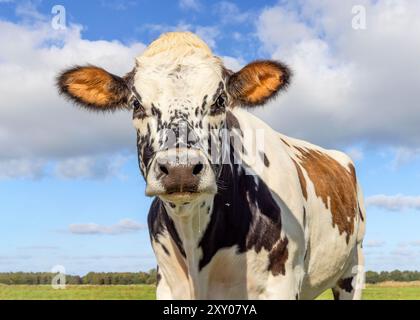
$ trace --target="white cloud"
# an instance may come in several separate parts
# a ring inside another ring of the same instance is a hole
[[[22,246],[18,247],[18,249],[25,250],[34,250],[38,251],[38,250],[42,251],[47,250],[45,251],[53,250],[57,250],[61,248],[57,246],[45,245],[31,245],[29,246]]]
[[[135,6],[139,4],[135,1],[131,1],[125,0],[127,1],[113,0],[101,0],[101,6],[112,9],[113,10],[123,11]]]
[[[354,161],[358,161],[362,160],[364,156],[363,151],[359,148],[355,147],[351,147],[346,150],[346,152]]]
[[[61,259],[70,260],[87,260],[85,261],[94,260],[112,260],[131,259],[140,260],[147,259],[154,259],[154,255],[152,254],[127,254],[121,255],[115,254],[117,255],[100,255],[78,256],[65,256],[61,257]]]
[[[405,257],[415,257],[416,255],[415,253],[409,250],[404,249],[400,248],[398,248],[390,252],[391,257],[392,256]]]
[[[385,241],[375,240],[369,240],[371,241],[364,242],[363,245],[365,247],[374,248],[383,247],[385,245]]]
[[[45,167],[47,163],[46,161],[38,159],[0,159],[0,180],[7,179],[14,179],[18,178],[29,179],[38,179],[44,177],[46,173]]]
[[[123,219],[114,225],[108,226],[100,225],[95,223],[77,224],[70,224],[69,229],[70,233],[74,234],[87,235],[96,235],[100,234],[113,235],[123,234],[135,232],[142,230],[146,228],[146,226],[135,221],[130,219]]]
[[[46,16],[43,15],[37,10],[36,3],[29,1],[22,1],[19,3],[17,3],[15,10],[16,15],[23,19],[25,21],[29,21],[33,20],[38,21],[45,21],[47,20]]]
[[[387,210],[392,211],[401,211],[405,209],[409,209],[420,210],[420,196],[408,196],[398,194],[400,195],[377,195],[371,196],[366,199],[366,205],[376,207]]]
[[[109,177],[120,176],[120,169],[127,160],[126,157],[118,156],[94,157],[80,156],[82,157],[71,158],[58,162],[55,168],[55,173],[57,177],[68,179],[82,178],[83,179],[103,179]]]
[[[215,48],[216,48],[217,44],[216,45],[216,40],[220,33],[220,31],[218,27],[214,26],[196,26],[196,27],[192,29],[195,33],[205,41],[210,47]]]
[[[397,169],[402,166],[416,160],[420,158],[420,148],[399,147],[394,150],[395,155],[394,159],[392,163],[392,168]]]
[[[416,247],[420,247],[420,240],[413,240],[415,241],[402,242],[401,241],[398,245],[399,248]]]
[[[0,72],[2,76],[0,83],[0,166],[0,178],[37,178],[44,174],[45,165],[52,162],[59,165],[55,171],[63,176],[95,175],[95,173],[83,172],[83,157],[95,160],[84,161],[86,167],[90,161],[100,165],[102,157],[112,154],[135,152],[135,132],[131,124],[131,115],[128,111],[112,114],[97,114],[76,108],[59,96],[55,84],[55,78],[60,71],[76,64],[97,64],[118,75],[122,75],[131,70],[134,65],[134,59],[146,47],[140,43],[125,45],[117,41],[90,41],[81,38],[81,27],[72,25],[65,31],[54,31],[48,23],[40,21],[34,24],[17,24],[0,20],[0,42],[14,45],[3,46],[0,55]],[[70,173],[68,164],[78,162],[78,167]],[[99,168],[91,164],[90,168]]]
[[[197,11],[200,10],[201,6],[201,3],[197,0],[180,0],[179,2],[179,6],[183,9],[189,9]]]
[[[216,12],[219,16],[222,23],[226,24],[235,23],[243,23],[251,20],[252,14],[249,12],[241,11],[238,6],[234,3],[229,1],[222,1],[217,3],[214,7]]]
[[[267,108],[255,112],[277,129],[292,136],[299,137],[327,146],[342,146],[364,141],[370,145],[405,146],[411,148],[420,146],[420,139],[418,103],[420,99],[420,73],[412,71],[420,69],[420,1],[371,1],[363,0],[358,2],[366,7],[367,15],[367,28],[363,30],[353,30],[351,23],[353,17],[351,11],[354,1],[346,0],[340,2],[309,0],[296,3],[285,2],[280,5],[265,9],[260,16],[257,23],[257,34],[263,45],[262,55],[266,52],[274,58],[281,60],[290,65],[295,73],[289,90]]]

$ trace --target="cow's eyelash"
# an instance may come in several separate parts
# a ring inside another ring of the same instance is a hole
[[[221,107],[225,106],[226,102],[226,95],[222,93],[222,94],[219,95],[214,102],[214,105],[217,107]]]
[[[133,98],[132,102],[131,100],[131,105],[133,109],[133,117],[136,118],[143,118],[146,116],[146,112],[144,107],[140,101],[136,98]]]

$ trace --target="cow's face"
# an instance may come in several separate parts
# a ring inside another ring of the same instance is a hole
[[[113,75],[102,69],[91,66],[73,68],[62,73],[58,79],[58,85],[61,92],[83,106],[97,110],[131,109],[133,113],[133,124],[137,131],[137,143],[140,169],[147,183],[146,194],[150,196],[158,196],[171,203],[184,203],[199,199],[201,195],[215,194],[217,190],[216,180],[221,167],[224,136],[226,125],[226,111],[238,105],[254,106],[263,104],[288,83],[290,72],[283,64],[272,61],[257,61],[249,64],[238,72],[233,73],[224,68],[219,58],[213,56],[209,48],[197,37],[190,33],[170,33],[162,36],[150,45],[142,55],[137,58],[135,68],[123,78]]]

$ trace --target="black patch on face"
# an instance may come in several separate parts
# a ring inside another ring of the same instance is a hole
[[[223,92],[224,86],[223,82],[221,80],[218,85],[218,87],[215,93],[212,98],[212,101],[215,101],[218,96]]]
[[[149,232],[150,238],[159,243],[158,236],[161,235],[164,231],[166,229],[169,235],[175,243],[181,254],[185,257],[186,255],[183,246],[182,242],[177,232],[172,219],[168,215],[162,201],[157,197],[156,197],[152,203],[148,216],[148,222]]]
[[[215,116],[224,113],[226,110],[227,96],[224,92],[224,86],[223,82],[219,82],[219,84],[218,88],[213,96],[212,101],[214,102],[212,106],[211,107],[210,114],[211,116]]]
[[[243,137],[243,134],[239,123],[237,119],[231,112],[227,112],[226,115],[226,119],[227,127],[230,129],[236,129]]]
[[[280,239],[281,225],[281,210],[272,196],[270,190],[263,180],[250,175],[246,175],[243,168],[235,164],[232,169],[229,164],[224,164],[217,184],[224,186],[222,190],[216,194],[210,221],[206,230],[199,244],[203,252],[203,256],[199,263],[200,270],[206,266],[220,249],[236,245],[239,253],[243,253],[253,248],[257,253],[264,249],[269,252],[269,262],[268,269],[274,275],[285,274],[284,264],[288,257],[287,247],[288,243],[288,238]],[[238,120],[230,114],[231,123],[239,125]],[[231,164],[234,156],[231,151]]]
[[[160,109],[159,109],[152,103],[151,107],[151,111],[153,116],[157,116],[158,122],[160,121],[162,117],[162,113]]]
[[[222,114],[226,111],[226,103],[227,98],[225,94],[221,94],[216,100],[214,104],[212,105],[210,113],[211,116],[214,116]]]
[[[143,171],[141,166],[140,163],[142,162],[145,168],[147,168],[150,161],[153,157],[155,152],[152,143],[153,145],[153,138],[151,138],[151,134],[149,126],[148,127],[148,132],[145,136],[141,136],[138,131],[137,136],[137,146],[138,152],[139,166],[143,176],[147,173]]]
[[[205,95],[203,98],[203,101],[201,107],[201,111],[203,112],[207,103],[207,97],[209,96]]]

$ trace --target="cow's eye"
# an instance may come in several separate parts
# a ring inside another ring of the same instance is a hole
[[[139,109],[141,106],[140,102],[136,99],[133,101],[133,106],[134,110]]]
[[[216,99],[215,106],[220,109],[225,107],[226,99],[224,95],[222,94]]]
[[[144,118],[145,116],[145,110],[141,103],[136,99],[132,102],[133,110],[133,118]]]

